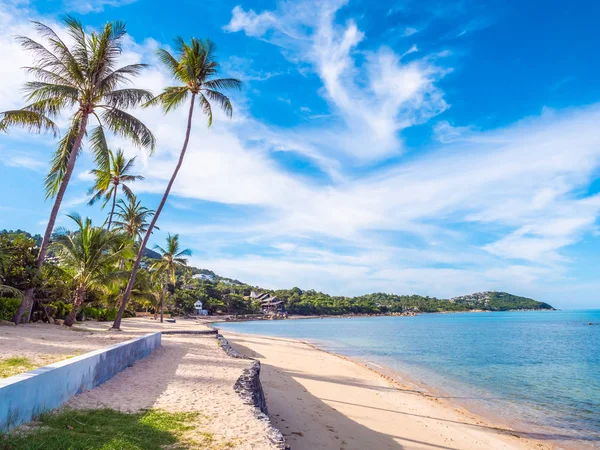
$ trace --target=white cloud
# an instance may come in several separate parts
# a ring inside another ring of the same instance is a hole
[[[438,67],[429,58],[403,63],[402,56],[388,48],[382,47],[374,51],[358,51],[359,44],[367,38],[352,19],[342,26],[336,24],[336,14],[347,2],[337,0],[279,3],[277,11],[265,11],[258,14],[254,10],[245,11],[239,6],[233,9],[231,22],[223,28],[228,31],[243,31],[249,36],[262,38],[281,47],[284,55],[303,69],[309,62],[321,78],[324,87],[323,94],[329,102],[337,118],[344,125],[332,128],[330,122],[324,131],[318,128],[302,131],[311,138],[311,143],[318,143],[322,151],[329,154],[344,153],[363,161],[379,159],[402,150],[401,131],[411,126],[424,122],[448,108],[441,90],[436,87],[436,82],[448,72]],[[359,64],[359,59],[365,59],[365,64]],[[415,51],[415,46],[406,53]]]
[[[24,168],[35,171],[39,171],[43,172],[47,167],[47,163],[34,158],[27,156],[23,155],[21,156],[14,156],[6,158],[3,162],[5,166],[12,167],[19,167]]]
[[[277,26],[277,19],[273,13],[265,12],[258,14],[253,10],[244,11],[241,6],[237,6],[233,9],[231,21],[223,28],[228,31],[235,32],[243,30],[250,36],[259,37],[272,27]]]
[[[118,7],[134,3],[138,0],[65,0],[65,9],[68,11],[72,11],[83,14],[102,12],[107,7]]]

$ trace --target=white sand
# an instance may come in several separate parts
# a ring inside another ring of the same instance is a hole
[[[232,388],[250,361],[230,358],[218,345],[214,335],[162,335],[162,346],[147,358],[143,359],[95,389],[83,393],[71,399],[65,406],[73,408],[92,408],[105,407],[130,412],[148,408],[159,408],[169,411],[196,411],[202,414],[202,431],[212,433],[215,438],[215,448],[226,442],[233,443],[235,449],[275,449],[267,437],[267,425],[255,417],[252,407],[245,404]],[[53,325],[31,325],[15,327],[4,326],[0,328],[0,344],[3,354],[26,354],[34,358],[41,352],[45,354],[69,354],[88,351],[153,331],[168,330],[208,330],[205,326],[194,321],[180,321],[176,324],[161,324],[149,319],[128,319],[122,323],[123,332],[108,332],[109,323],[86,322],[79,326],[97,330],[92,332],[76,331]]]
[[[372,370],[346,359],[320,350],[296,340],[243,335],[225,332],[225,336],[238,351],[259,359],[262,364],[262,382],[266,394],[270,414],[275,425],[282,431],[293,450],[336,449],[344,450],[425,449],[548,449],[549,445],[516,437],[513,432],[486,422],[479,418],[445,403],[389,381]]]

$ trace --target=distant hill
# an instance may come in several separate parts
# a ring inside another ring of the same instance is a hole
[[[144,250],[144,257],[152,259],[161,259],[161,255],[157,252],[153,250],[146,247]]]
[[[450,299],[451,303],[466,305],[475,309],[498,311],[524,309],[555,309],[550,305],[543,302],[539,302],[530,298],[518,296],[504,292],[486,291],[458,297]]]
[[[210,270],[191,267],[192,275],[209,275],[203,278],[197,277],[188,286],[188,292],[192,297],[197,296],[204,298],[210,306],[234,301],[232,293],[238,294],[235,305],[229,305],[229,312],[233,313],[253,311],[260,312],[260,305],[255,305],[249,296],[252,291],[260,293],[266,292],[282,300],[286,311],[291,314],[302,315],[386,314],[393,313],[461,312],[472,311],[547,310],[554,309],[549,304],[504,292],[489,291],[470,294],[449,299],[441,299],[434,297],[415,295],[403,295],[383,293],[373,293],[355,297],[335,296],[313,290],[303,290],[299,288],[272,290],[246,284],[240,281],[220,276]]]

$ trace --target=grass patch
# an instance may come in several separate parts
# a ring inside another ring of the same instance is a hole
[[[5,378],[32,370],[38,366],[26,357],[11,357],[9,358],[0,360],[0,378]]]
[[[128,414],[109,409],[100,409],[96,410],[66,410],[53,414],[43,414],[33,428],[29,427],[25,430],[14,430],[0,438],[0,450],[32,450],[36,449],[55,450],[141,450],[184,449],[207,449],[218,450],[230,447],[230,442],[219,443],[213,435],[200,430],[200,414],[192,412],[168,412],[161,410],[152,410]]]
[[[11,357],[4,359],[0,359],[0,379],[5,378],[32,370],[44,366],[76,356],[80,354],[78,350],[75,355],[55,355],[51,354],[47,355],[37,355],[32,359],[25,357]]]

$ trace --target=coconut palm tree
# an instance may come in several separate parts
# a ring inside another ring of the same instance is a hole
[[[187,267],[187,256],[191,255],[191,249],[180,249],[179,238],[177,234],[172,236],[169,234],[167,238],[167,245],[165,249],[157,245],[155,248],[161,256],[161,259],[155,261],[151,264],[150,268],[155,279],[162,284],[162,292],[160,298],[160,306],[161,322],[163,322],[164,302],[167,292],[167,285],[170,283],[174,290],[177,281],[176,274],[176,269]]]
[[[129,198],[127,203],[121,199],[117,202],[115,217],[116,219],[114,222],[115,228],[127,234],[134,242],[138,242],[142,239],[142,235],[147,231],[149,218],[154,214],[154,211],[142,206],[140,201],[134,195]]]
[[[231,78],[217,78],[220,68],[215,58],[215,44],[209,40],[200,40],[193,37],[189,44],[179,37],[176,42],[177,46],[177,58],[165,49],[158,49],[158,57],[172,75],[180,84],[176,86],[166,87],[162,93],[150,101],[148,105],[161,105],[166,114],[181,105],[189,98],[189,106],[186,131],[178,162],[175,168],[154,216],[143,239],[124,294],[122,303],[113,326],[114,329],[119,329],[122,316],[126,306],[145,248],[165,204],[178,173],[183,163],[190,136],[194,107],[197,100],[202,112],[208,117],[208,126],[212,126],[212,103],[216,104],[231,118],[233,111],[230,99],[220,91],[227,89],[240,89],[242,84],[239,80]]]
[[[91,205],[104,198],[103,209],[112,200],[111,210],[109,216],[107,230],[110,230],[115,209],[119,187],[121,187],[125,195],[128,199],[132,199],[134,195],[127,183],[141,180],[145,177],[138,175],[133,175],[129,173],[132,168],[136,158],[126,159],[123,150],[119,149],[115,154],[112,150],[108,150],[109,154],[109,164],[105,167],[92,170],[91,172],[95,175],[96,179],[94,186],[88,192],[94,196],[87,202]]]
[[[118,262],[128,247],[123,245],[124,235],[115,231],[107,231],[100,227],[92,227],[92,221],[88,218],[84,220],[79,215],[68,215],[76,224],[78,228],[75,232],[67,233],[59,236],[51,246],[58,259],[57,267],[74,285],[72,310],[65,319],[65,325],[70,326],[74,323],[79,310],[85,299],[87,292],[91,289],[105,290],[108,285],[119,277],[123,273],[118,271]]]
[[[57,135],[58,129],[53,120],[64,112],[75,111],[71,117],[68,131],[60,140],[51,162],[51,168],[45,180],[46,197],[55,199],[37,258],[38,273],[42,266],[62,201],[74,169],[88,125],[91,120],[97,120],[97,125],[90,134],[90,142],[98,167],[107,166],[109,158],[104,132],[105,128],[118,135],[130,139],[135,145],[152,150],[155,145],[155,137],[144,124],[125,110],[148,101],[152,96],[150,92],[140,89],[120,87],[147,66],[143,64],[132,64],[117,68],[126,29],[123,22],[107,23],[100,32],[85,33],[81,23],[68,15],[64,21],[68,35],[73,43],[70,47],[61,39],[53,29],[39,22],[33,23],[45,41],[45,45],[25,36],[17,37],[23,48],[31,52],[34,58],[34,65],[25,70],[37,80],[25,83],[26,101],[30,103],[22,109],[0,112],[0,129],[5,131],[14,126],[20,126],[30,131],[41,132],[50,131]],[[18,324],[24,312],[29,309],[33,301],[33,289],[28,289],[14,320]]]

